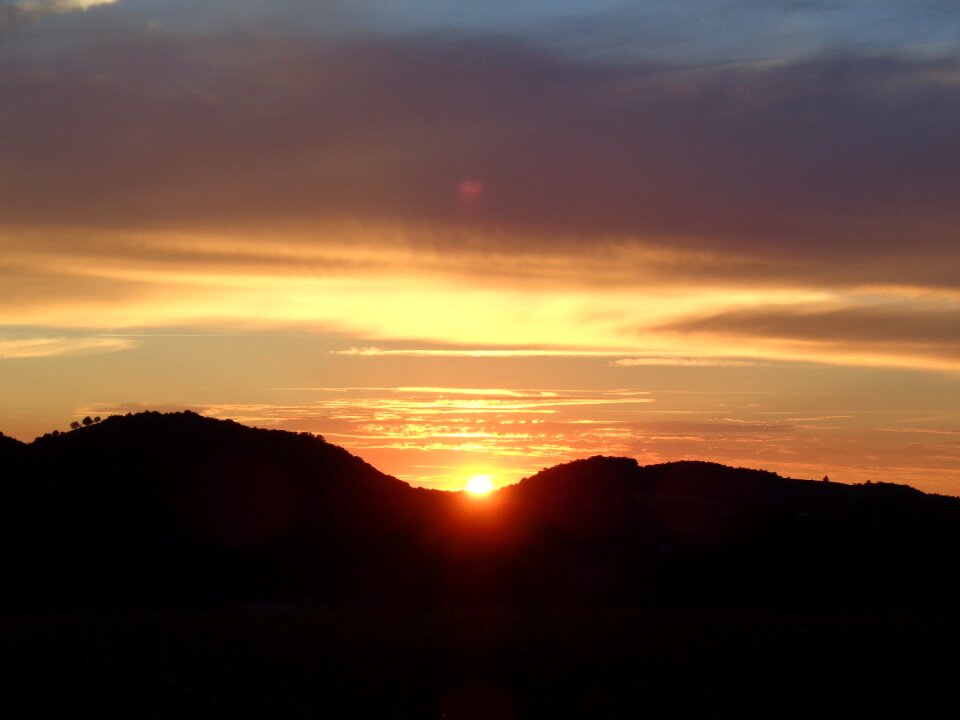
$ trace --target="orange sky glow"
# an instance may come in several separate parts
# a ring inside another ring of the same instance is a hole
[[[957,209],[960,54],[939,34],[871,32],[864,3],[833,32],[810,21],[786,44],[779,23],[719,23],[708,39],[677,25],[670,9],[642,19],[571,2],[610,45],[591,38],[541,36],[539,29],[560,10],[550,4],[451,13],[412,3],[402,14],[311,10],[281,2],[224,19],[213,1],[186,22],[153,0],[0,4],[0,387],[0,432],[27,440],[88,415],[185,408],[258,426],[318,433],[412,484],[455,490],[481,474],[502,486],[554,464],[594,454],[627,455],[647,464],[689,458],[847,482],[887,480],[960,496],[960,213]],[[614,41],[653,22],[672,43]]]

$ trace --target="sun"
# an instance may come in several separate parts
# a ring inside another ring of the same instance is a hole
[[[478,496],[486,495],[491,492],[494,488],[491,475],[482,474],[471,477],[466,484],[465,488],[468,493]]]

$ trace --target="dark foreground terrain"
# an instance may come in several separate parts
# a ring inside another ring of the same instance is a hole
[[[680,462],[643,467],[631,458],[593,457],[550,468],[479,501],[464,495],[413,488],[312,435],[254,429],[189,413],[122,416],[28,444],[0,441],[0,561],[6,583],[0,607],[15,611],[145,607],[233,607],[252,603],[396,608],[717,606],[831,610],[960,608],[960,578],[954,569],[960,553],[960,499],[925,494],[907,486],[881,483],[858,485],[787,479],[772,473],[699,462]]]
[[[957,717],[956,660],[960,651],[960,501],[890,484],[845,485],[783,478],[771,473],[690,461],[643,467],[628,458],[594,457],[551,468],[478,502],[461,494],[414,489],[311,435],[253,429],[188,413],[116,417],[26,445],[0,436],[0,713],[5,717],[207,718],[228,716],[338,718],[890,717]]]
[[[188,718],[243,716],[289,718],[558,718],[712,717],[744,718],[957,717],[956,655],[960,642],[960,616],[952,613],[821,613],[727,610],[520,611],[516,610],[399,611],[259,608],[227,611],[135,611],[8,617],[0,620],[0,673],[5,716]]]

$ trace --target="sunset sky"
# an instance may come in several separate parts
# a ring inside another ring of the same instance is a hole
[[[892,481],[960,496],[960,5],[954,0],[526,0],[270,0],[0,0],[0,431],[26,441],[88,415],[185,408],[258,426],[315,432],[412,484],[455,489],[479,473],[501,486],[556,463],[596,454],[633,456],[643,463],[695,458],[843,482]]]

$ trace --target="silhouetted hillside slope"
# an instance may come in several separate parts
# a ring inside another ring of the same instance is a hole
[[[614,599],[624,597],[691,602],[844,604],[850,602],[877,604],[953,603],[958,597],[958,583],[948,569],[960,546],[960,498],[927,495],[906,486],[881,483],[856,486],[782,478],[770,472],[732,468],[704,462],[679,462],[639,468],[631,459],[595,457],[548,469],[503,492],[503,502],[531,542],[556,561],[566,578],[583,578],[571,590]]]
[[[185,412],[165,415],[150,413],[110,418],[96,425],[34,441],[6,473],[5,548],[20,580],[19,594],[32,603],[212,602],[300,597],[305,594],[335,597],[357,588],[343,580],[361,566],[377,569],[376,555],[389,548],[396,536],[409,537],[422,523],[419,518],[434,493],[414,488],[377,470],[342,449],[310,435],[254,429]]]
[[[18,452],[22,449],[23,444],[16,440],[0,433],[0,461],[10,456],[14,453]]]
[[[310,434],[254,429],[189,413],[124,416],[26,445],[0,437],[3,530],[0,554],[8,579],[5,606],[30,608],[85,605],[198,604],[313,601],[379,605],[669,603],[757,605],[884,606],[955,604],[960,588],[951,569],[960,548],[960,499],[928,495],[904,486],[877,484],[856,486],[785,479],[771,473],[690,461],[643,467],[631,459],[596,457],[551,468],[484,499],[413,488]]]

